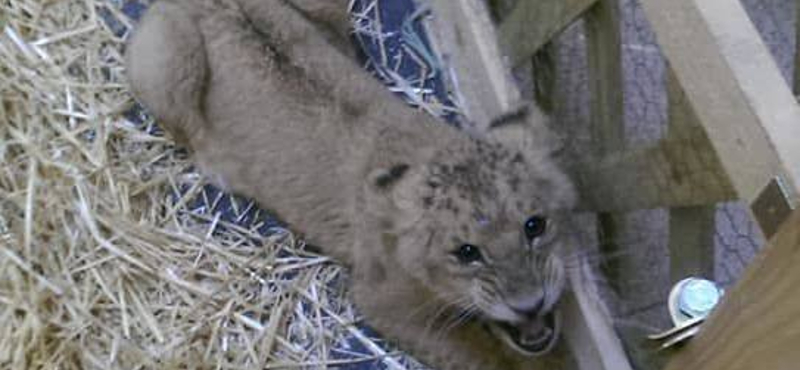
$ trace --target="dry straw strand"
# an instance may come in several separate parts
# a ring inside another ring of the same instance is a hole
[[[344,271],[327,258],[306,251],[303,242],[284,229],[267,238],[260,232],[260,224],[245,225],[227,220],[214,211],[224,195],[210,196],[186,156],[155,128],[157,124],[139,112],[126,86],[123,62],[123,44],[133,23],[120,9],[133,0],[8,0],[0,3],[0,323],[0,369],[172,369],[321,368],[379,361],[391,368],[419,367],[363,332],[358,314],[345,298]],[[256,207],[251,203],[235,203],[240,221]]]

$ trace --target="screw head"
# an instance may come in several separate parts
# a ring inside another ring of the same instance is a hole
[[[680,311],[691,318],[704,317],[708,315],[720,300],[722,293],[715,283],[708,280],[697,278],[687,278],[680,285],[678,297],[678,307]]]

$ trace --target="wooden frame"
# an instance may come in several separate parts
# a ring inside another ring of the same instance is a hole
[[[492,117],[517,104],[520,95],[509,81],[507,67],[521,64],[581,15],[587,21],[593,123],[599,151],[570,165],[580,192],[582,209],[605,212],[661,207],[671,208],[670,241],[673,280],[686,275],[709,275],[713,266],[712,234],[716,203],[739,198],[751,204],[752,213],[771,242],[724,300],[696,340],[673,358],[667,369],[792,369],[800,360],[800,353],[794,350],[800,331],[791,324],[800,318],[800,303],[792,289],[800,284],[800,272],[793,266],[800,256],[800,190],[800,107],[738,0],[639,0],[669,65],[668,81],[670,128],[666,137],[653,146],[619,150],[624,144],[619,83],[621,65],[618,53],[608,45],[620,46],[615,0],[563,0],[519,1],[495,31],[480,0],[433,0],[435,38],[458,80],[468,111],[480,131]],[[572,292],[567,298],[569,315],[580,324],[565,335],[572,344],[586,350],[578,359],[580,369],[626,369],[630,367],[604,310],[587,304],[594,293],[592,283],[571,275]],[[798,47],[795,76],[795,92],[800,91],[800,51]],[[798,0],[798,35],[800,40],[800,4]]]
[[[498,27],[499,43],[511,66],[516,66],[529,60],[531,56],[593,5],[597,0],[561,0],[559,1],[518,1],[509,15]]]
[[[468,0],[450,0],[448,1],[431,1],[431,8],[436,15],[432,20],[432,26],[428,28],[432,38],[438,41],[433,44],[442,60],[452,68],[449,75],[454,90],[462,95],[459,100],[465,113],[478,131],[484,130],[492,119],[516,107],[520,100],[519,92],[515,87],[503,63],[499,62],[501,57],[496,35],[489,14],[482,1]]]
[[[699,122],[704,128],[740,198],[750,203],[756,218],[771,241],[704,326],[700,336],[684,350],[676,354],[666,369],[789,369],[797,365],[800,355],[794,349],[800,336],[787,324],[798,320],[787,319],[800,317],[800,301],[786,289],[796,285],[800,277],[792,267],[800,242],[800,212],[789,215],[797,203],[800,154],[796,141],[800,140],[800,109],[773,60],[739,2],[735,0],[642,0],[644,11],[655,31],[659,42]],[[776,195],[764,190],[781,178],[781,192]],[[776,215],[765,214],[759,205],[765,203]]]
[[[467,110],[470,119],[477,124],[476,130],[484,130],[492,117],[486,113],[494,113],[495,117],[503,113],[502,106],[506,109],[520,105],[520,93],[511,82],[510,75],[501,58],[496,38],[477,37],[467,43],[463,35],[496,35],[487,10],[481,0],[434,0],[431,5],[435,15],[431,27],[431,33],[443,60],[450,61],[462,95],[462,103],[470,107],[488,107],[486,111]],[[566,327],[565,338],[571,348],[591,348],[591,351],[581,351],[578,360],[581,369],[604,369],[626,370],[631,368],[620,342],[613,329],[613,325],[598,295],[593,279],[585,277],[589,267],[583,264],[581,269],[575,269],[570,277],[571,290],[566,299],[566,314],[571,322],[580,324]],[[493,86],[494,94],[487,93],[486,86]]]
[[[800,180],[800,146],[795,144],[800,135],[800,109],[771,56],[738,0],[675,0],[671,1],[641,0],[643,9],[655,32],[658,41],[678,80],[722,163],[739,197],[753,203],[774,177],[782,177],[789,202],[793,205],[797,203],[797,185]]]

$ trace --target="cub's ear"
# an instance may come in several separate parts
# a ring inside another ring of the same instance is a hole
[[[401,181],[411,167],[408,164],[400,163],[387,168],[381,168],[373,171],[369,177],[370,185],[376,188],[376,190],[386,190],[391,188]]]
[[[486,133],[487,139],[503,144],[504,146],[526,151],[534,150],[545,153],[551,153],[557,151],[562,145],[562,141],[548,126],[548,117],[535,105],[531,104],[522,106],[492,120]]]
[[[375,169],[370,172],[367,179],[366,191],[367,209],[378,214],[392,213],[393,218],[403,218],[407,220],[413,218],[419,214],[421,209],[422,174],[421,170],[404,163],[398,163]]]

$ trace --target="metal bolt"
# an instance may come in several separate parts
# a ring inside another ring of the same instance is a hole
[[[681,312],[690,317],[694,318],[707,316],[718,303],[722,293],[715,283],[708,280],[696,278],[689,278],[682,281],[678,297],[678,307]]]

